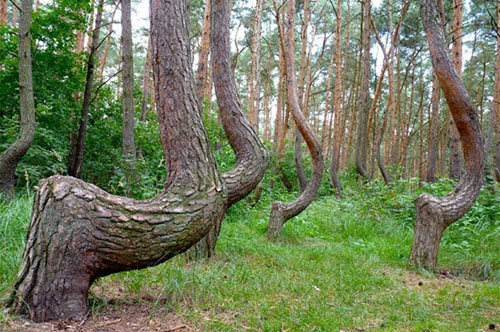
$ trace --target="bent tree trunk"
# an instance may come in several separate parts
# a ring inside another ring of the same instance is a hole
[[[462,176],[456,188],[449,194],[441,199],[425,193],[415,200],[415,204],[417,217],[413,242],[410,257],[410,264],[429,269],[435,269],[439,245],[444,230],[466,213],[478,196],[482,181],[482,172],[484,164],[484,153],[482,144],[481,129],[477,114],[461,80],[454,67],[449,55],[443,28],[440,21],[439,11],[435,0],[423,0],[421,4],[421,12],[429,46],[433,67],[448,104],[455,123],[459,132],[466,166],[466,171]]]
[[[278,201],[273,203],[267,230],[267,238],[274,239],[278,237],[285,222],[302,212],[312,201],[315,197],[321,181],[323,169],[323,158],[320,144],[312,129],[308,123],[300,108],[297,95],[297,86],[295,74],[294,30],[295,16],[295,0],[288,0],[288,13],[286,37],[286,51],[285,51],[287,87],[287,95],[293,118],[297,127],[305,141],[311,153],[313,165],[313,172],[310,180],[305,189],[296,200],[288,203]]]
[[[8,199],[12,198],[14,194],[15,178],[15,171],[18,164],[30,148],[35,134],[35,114],[33,94],[32,71],[31,44],[31,34],[30,30],[31,26],[32,0],[22,0],[22,10],[20,14],[18,45],[19,73],[20,101],[20,108],[21,126],[20,133],[15,142],[0,155],[0,198],[4,197]]]
[[[33,212],[26,245],[11,302],[14,313],[29,313],[34,321],[46,321],[56,319],[80,319],[86,315],[88,308],[87,299],[89,286],[96,278],[117,272],[142,268],[159,264],[186,250],[208,232],[215,222],[224,214],[227,200],[225,187],[220,177],[199,112],[191,69],[189,49],[187,0],[152,0],[151,5],[151,23],[153,54],[153,68],[161,139],[168,171],[168,175],[163,193],[153,199],[142,201],[111,195],[93,185],[71,177],[55,176],[42,181],[35,198]]]
[[[236,155],[236,166],[231,170],[222,174],[228,193],[226,208],[246,197],[260,182],[270,161],[270,156],[243,113],[241,105],[236,90],[236,85],[231,67],[230,44],[230,13],[228,0],[211,0],[211,45],[213,76],[214,85],[222,123],[230,144]],[[204,257],[208,258],[213,255],[222,222],[223,214],[217,221],[214,226],[206,236],[190,250],[191,258]]]

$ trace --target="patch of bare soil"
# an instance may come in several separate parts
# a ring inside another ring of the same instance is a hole
[[[55,331],[76,332],[149,332],[155,331],[168,332],[176,332],[197,331],[197,329],[191,326],[179,316],[171,313],[167,313],[157,310],[153,310],[153,303],[122,303],[116,306],[107,304],[95,317],[89,317],[84,321],[80,322],[68,321],[59,321],[47,323],[34,323],[25,319],[13,319],[8,321],[4,326],[0,326],[0,331],[5,332],[51,332]]]

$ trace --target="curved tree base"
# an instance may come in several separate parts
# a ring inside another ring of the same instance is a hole
[[[420,267],[430,270],[434,270],[436,266],[440,242],[444,231],[446,227],[444,220],[442,208],[433,196],[428,194],[424,194],[415,199],[416,217],[416,222],[413,242],[410,255],[409,264],[413,266]]]
[[[225,201],[224,190],[215,186],[206,191],[171,194],[166,193],[145,202],[111,195],[93,185],[71,177],[54,176],[41,182],[34,201],[32,217],[27,242],[14,292],[11,297],[11,307],[15,314],[29,314],[31,319],[37,322],[60,319],[82,319],[88,312],[88,290],[94,279],[117,272],[143,268],[159,264],[186,250],[204,235],[216,220],[223,219]]]

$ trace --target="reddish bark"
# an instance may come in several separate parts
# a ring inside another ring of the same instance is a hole
[[[460,136],[465,163],[465,172],[462,176],[456,188],[449,194],[441,199],[428,194],[421,195],[415,201],[417,217],[413,242],[410,257],[410,264],[430,269],[435,269],[439,244],[444,230],[467,212],[478,196],[482,181],[482,174],[484,163],[484,155],[481,131],[478,115],[450,58],[443,29],[441,24],[438,6],[434,0],[423,0],[421,4],[421,12],[429,46],[433,67],[449,107]]]

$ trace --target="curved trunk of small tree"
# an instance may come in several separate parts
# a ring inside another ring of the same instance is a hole
[[[151,0],[151,26],[153,45],[153,68],[160,126],[160,135],[168,171],[168,175],[163,193],[153,199],[142,201],[111,195],[93,185],[71,177],[55,176],[41,181],[35,199],[26,245],[11,302],[14,312],[29,314],[34,321],[46,321],[56,319],[82,319],[88,312],[87,296],[90,285],[96,278],[120,271],[138,269],[159,264],[186,250],[208,232],[216,220],[220,219],[225,212],[227,198],[224,183],[220,177],[200,115],[194,88],[189,50],[187,1],[172,0],[166,1]]]
[[[482,182],[482,174],[484,163],[484,154],[481,133],[481,129],[477,113],[450,58],[436,2],[432,0],[423,0],[421,4],[421,12],[429,46],[433,67],[440,84],[461,138],[466,170],[455,189],[450,194],[440,199],[428,194],[420,195],[415,201],[417,217],[414,238],[410,255],[410,264],[429,269],[434,269],[437,261],[437,254],[442,233],[446,228],[465,214],[477,198]]]
[[[31,26],[32,0],[22,0],[22,12],[20,13],[18,47],[19,71],[20,106],[21,128],[18,137],[15,142],[0,155],[0,198],[12,198],[14,194],[15,178],[15,171],[18,164],[30,148],[35,134],[35,113],[33,93],[32,70],[31,45],[31,34],[30,30]]]
[[[308,123],[300,108],[297,95],[297,86],[295,74],[294,30],[295,14],[295,0],[289,0],[288,5],[288,13],[286,37],[286,49],[285,53],[287,80],[287,91],[288,101],[291,108],[291,112],[296,125],[307,145],[312,156],[313,168],[313,174],[305,189],[296,200],[288,203],[278,201],[273,203],[270,216],[267,232],[268,239],[274,239],[278,237],[285,222],[303,211],[312,201],[315,197],[321,181],[323,169],[323,158],[320,145],[312,129]]]
[[[226,208],[246,197],[260,182],[269,163],[270,156],[243,113],[236,89],[233,73],[231,67],[230,44],[230,11],[228,5],[228,0],[211,0],[211,20],[212,24],[211,31],[211,45],[213,76],[216,95],[223,126],[230,144],[236,155],[236,166],[230,171],[222,174],[228,193]],[[209,233],[198,243],[193,247],[189,254],[191,258],[212,256],[220,230],[223,216],[222,214]]]

